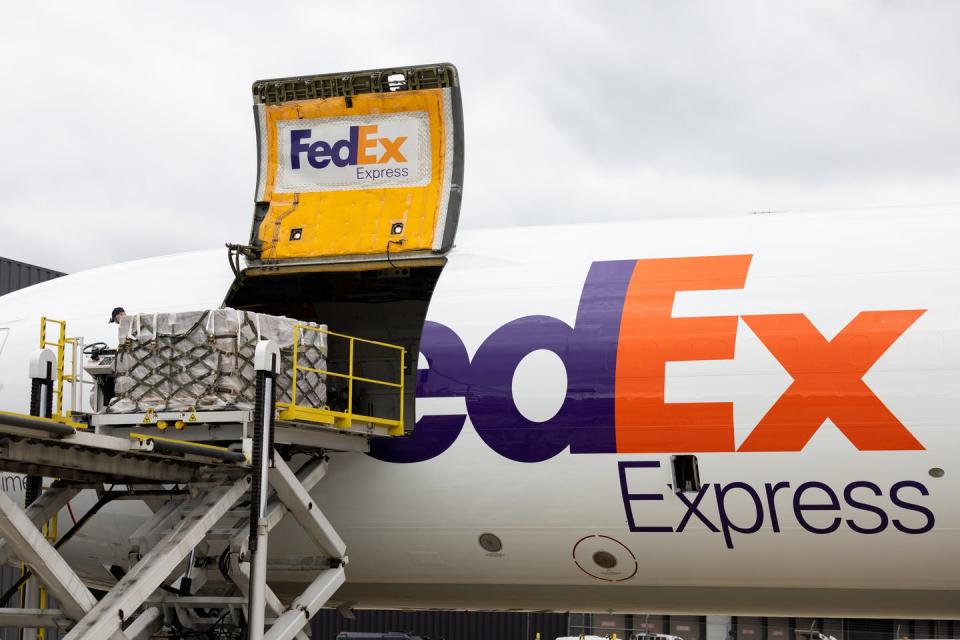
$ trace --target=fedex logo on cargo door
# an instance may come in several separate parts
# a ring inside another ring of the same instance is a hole
[[[425,113],[412,112],[400,114],[379,114],[360,117],[281,121],[277,123],[277,165],[276,188],[277,192],[310,192],[427,185],[432,177],[429,121]]]
[[[924,447],[863,381],[864,375],[926,310],[865,310],[853,315],[844,328],[828,340],[803,313],[699,317],[673,317],[673,306],[677,292],[744,288],[752,255],[732,255],[595,262],[587,273],[574,326],[550,316],[528,316],[511,321],[494,331],[470,358],[461,339],[449,327],[428,321],[420,349],[430,367],[419,372],[417,397],[463,397],[471,423],[487,445],[502,456],[524,463],[547,460],[568,448],[572,454],[765,451],[800,451],[826,420],[830,419],[858,450],[920,450]],[[739,317],[794,379],[739,447],[735,447],[733,402],[673,403],[664,401],[667,362],[733,359]],[[531,422],[518,411],[511,391],[515,368],[526,355],[540,349],[553,351],[566,365],[568,387],[560,410],[546,422]],[[393,462],[416,462],[433,458],[449,448],[463,429],[467,415],[423,415],[411,437],[395,442],[374,441],[373,456]]]
[[[290,165],[292,169],[300,169],[303,156],[313,168],[322,169],[329,166],[331,162],[338,167],[361,164],[381,164],[391,161],[406,163],[407,161],[400,148],[407,141],[407,136],[399,136],[393,139],[376,136],[379,126],[375,124],[362,126],[350,126],[348,137],[331,144],[323,140],[311,141],[314,132],[310,129],[290,129]],[[403,168],[399,171],[408,172],[408,168]]]

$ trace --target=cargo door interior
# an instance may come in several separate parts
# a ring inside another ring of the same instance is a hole
[[[231,246],[231,264],[236,276],[224,306],[286,316],[325,325],[332,331],[374,342],[352,341],[331,336],[328,368],[332,372],[353,372],[354,377],[381,380],[397,376],[397,351],[377,347],[376,341],[404,347],[402,413],[407,431],[411,429],[419,343],[430,299],[453,245],[459,217],[463,172],[463,122],[458,76],[453,65],[441,64],[258,81],[252,86],[258,148],[258,173],[252,230],[247,244]],[[388,388],[333,376],[329,381],[331,404],[346,393],[345,384],[353,385],[354,405],[370,415],[400,415],[397,396]]]

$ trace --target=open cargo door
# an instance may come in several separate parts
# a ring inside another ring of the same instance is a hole
[[[404,347],[391,353],[369,342],[329,339],[329,370],[351,377],[330,376],[330,398],[348,391],[336,385],[350,385],[361,414],[399,417],[412,429],[419,346],[429,302],[454,240],[459,217],[464,163],[462,111],[457,71],[450,63],[260,81],[252,85],[258,145],[258,179],[251,239],[247,245],[230,259],[238,276],[225,299],[225,306],[317,322],[340,334]],[[403,380],[401,403],[392,389],[353,380],[394,380],[400,355]]]
[[[443,254],[452,247],[459,215],[463,166],[463,122],[457,71],[451,64],[436,65],[258,81],[253,86],[259,157],[255,212],[251,243],[263,261],[296,259],[316,263],[410,258]]]

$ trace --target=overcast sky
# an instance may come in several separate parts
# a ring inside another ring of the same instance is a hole
[[[466,128],[466,168],[461,228],[710,215],[743,215],[755,210],[810,210],[960,201],[960,2],[684,2],[499,2],[280,2],[263,2],[78,2],[6,3],[0,23],[0,255],[67,271],[136,258],[247,241],[255,177],[255,144],[249,85],[255,79],[441,61],[452,61],[460,70]]]

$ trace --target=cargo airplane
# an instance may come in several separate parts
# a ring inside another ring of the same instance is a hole
[[[960,387],[960,213],[950,207],[801,215],[786,214],[462,232],[436,280],[418,342],[416,425],[412,436],[376,443],[370,454],[337,454],[314,495],[350,549],[348,581],[334,600],[360,607],[593,610],[691,613],[960,618],[958,523]],[[0,407],[25,412],[29,395],[27,364],[41,315],[66,319],[72,334],[115,343],[117,326],[106,323],[110,308],[122,304],[130,313],[210,309],[225,303],[234,277],[221,249],[148,259],[81,272],[0,297]],[[128,536],[148,514],[146,507],[123,502],[95,517],[63,550],[71,565],[94,587],[114,580],[105,567],[127,563]],[[322,561],[285,523],[271,535],[270,583],[280,594],[300,592]],[[283,292],[282,313],[295,316],[328,290],[303,279]],[[95,498],[87,491],[71,502],[72,517],[79,517]],[[16,492],[17,478],[6,477],[2,487]],[[337,328],[336,318],[313,318]]]

